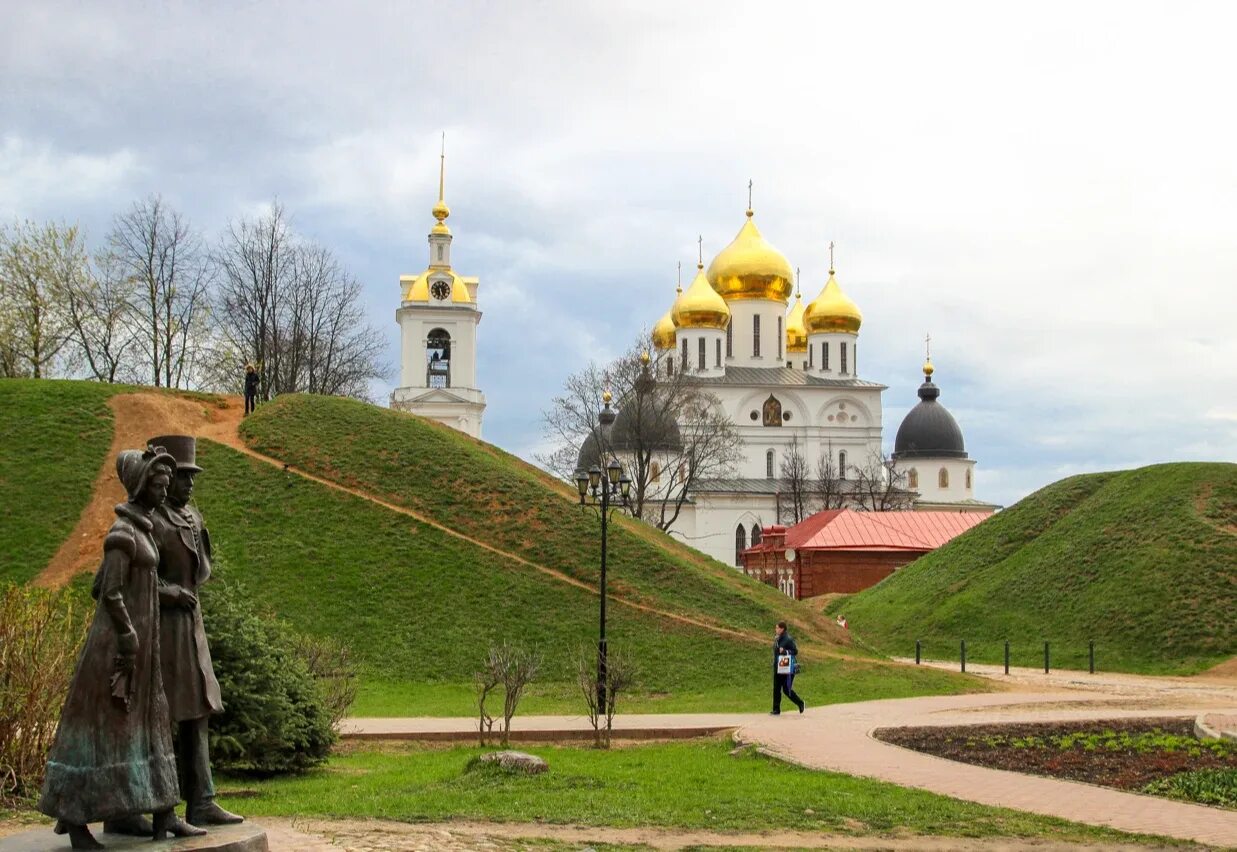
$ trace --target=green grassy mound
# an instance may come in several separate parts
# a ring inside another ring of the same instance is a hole
[[[572,664],[576,651],[597,641],[597,596],[396,512],[254,460],[221,445],[201,441],[198,460],[206,472],[199,477],[195,499],[208,519],[221,569],[248,589],[263,606],[305,632],[335,636],[352,648],[363,668],[362,694],[355,712],[360,715],[460,715],[472,712],[471,672],[491,642],[508,639],[541,649],[545,658],[543,678],[522,706],[524,712],[580,711]],[[674,711],[765,708],[770,700],[769,648],[612,603],[607,623],[611,647],[632,654],[642,671],[640,690],[626,709]],[[861,661],[812,660],[797,687],[812,703],[959,691],[968,683],[943,674]]]
[[[578,507],[543,473],[496,448],[424,420],[344,399],[292,394],[262,407],[242,423],[241,435],[253,448],[325,478],[357,487],[388,502],[408,508],[464,534],[595,586],[599,576],[599,528],[596,513]],[[611,527],[608,554],[608,581],[613,594],[767,636],[779,618],[815,619],[814,615],[768,586],[749,581],[729,567],[689,550],[666,535],[624,517]]]
[[[961,638],[967,640],[968,660],[1000,663],[1004,641],[1010,641],[1013,665],[1042,665],[1043,641],[1050,641],[1053,666],[1081,668],[1087,665],[1087,642],[1095,641],[1097,669],[1153,673],[1192,673],[1237,654],[1237,464],[1176,462],[1129,471],[1075,476],[1045,487],[934,552],[908,565],[875,587],[829,605],[830,612],[844,611],[856,636],[890,654],[913,655],[915,639],[922,639],[926,656],[956,659]]]
[[[112,439],[112,414],[105,403],[113,391],[109,387],[91,383],[43,380],[0,379],[0,506],[4,514],[0,529],[0,581],[26,582],[38,575],[70,532],[89,501],[94,480]]]

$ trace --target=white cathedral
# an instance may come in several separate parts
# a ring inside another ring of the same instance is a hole
[[[671,533],[720,561],[738,565],[738,552],[759,540],[762,526],[780,522],[781,461],[793,444],[809,463],[828,452],[842,480],[882,454],[882,384],[860,378],[857,344],[863,314],[842,291],[832,267],[821,293],[807,305],[796,291],[793,306],[787,306],[795,284],[790,262],[761,236],[750,208],[736,238],[705,267],[702,261],[688,289],[679,288],[673,305],[653,328],[653,370],[665,374],[686,371],[716,396],[742,441],[740,462],[729,478],[697,482]],[[444,158],[440,163],[439,197],[431,212],[436,222],[429,232],[429,266],[419,275],[400,275],[401,383],[391,396],[391,408],[411,411],[479,438],[486,398],[476,385],[477,328],[481,318],[477,303],[478,278],[457,275],[451,264],[452,235],[445,222],[450,213],[443,196]],[[890,463],[903,475],[917,510],[983,511],[998,508],[974,497],[974,459],[968,458],[958,423],[940,402],[929,359],[918,394],[921,400],[904,418],[897,433]],[[620,434],[624,417],[620,406],[612,431]]]
[[[679,288],[673,305],[653,327],[654,369],[664,374],[686,370],[716,396],[742,442],[742,456],[731,478],[697,482],[672,534],[723,562],[738,564],[740,551],[760,540],[762,526],[780,522],[786,501],[780,463],[794,445],[809,464],[828,453],[839,479],[845,479],[882,456],[882,384],[861,378],[857,344],[863,317],[857,305],[841,291],[831,259],[828,279],[817,297],[806,305],[797,291],[788,305],[795,283],[790,262],[759,233],[750,208],[736,238],[705,267],[702,261],[688,289]],[[974,460],[968,457],[958,423],[940,402],[929,357],[918,401],[899,426],[890,463],[900,475],[916,510],[991,511],[998,507],[975,498]],[[622,433],[620,409],[614,432]]]

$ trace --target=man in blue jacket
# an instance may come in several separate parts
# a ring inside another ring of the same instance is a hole
[[[773,699],[773,708],[770,715],[779,715],[781,711],[781,701],[783,693],[798,707],[800,714],[805,710],[805,703],[794,691],[792,687],[796,669],[798,650],[795,641],[786,631],[786,622],[780,620],[775,629]],[[778,674],[778,659],[787,655],[791,657],[791,672]]]

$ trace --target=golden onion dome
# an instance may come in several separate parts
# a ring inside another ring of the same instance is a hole
[[[652,332],[652,340],[654,347],[658,350],[671,350],[676,348],[676,329],[673,319],[672,308],[667,310],[660,320],[654,326]]]
[[[724,299],[713,289],[704,271],[703,264],[698,264],[698,272],[687,290],[677,299],[672,311],[672,319],[676,328],[707,328],[724,329],[730,322],[730,311]]]
[[[862,322],[862,315],[857,305],[842,292],[831,268],[827,282],[821,293],[807,308],[805,315],[807,329],[809,334],[829,332],[858,333]]]
[[[934,367],[929,359],[925,361],[922,369],[926,379],[930,380],[934,372]]]
[[[795,302],[786,320],[786,344],[788,352],[797,353],[807,352],[808,344],[808,335],[805,323],[805,306],[801,298],[800,294],[796,293]]]
[[[787,259],[764,239],[753,220],[753,211],[749,208],[746,214],[748,218],[733,241],[714,258],[708,269],[707,278],[714,290],[726,300],[761,299],[786,302],[793,289],[793,274]]]

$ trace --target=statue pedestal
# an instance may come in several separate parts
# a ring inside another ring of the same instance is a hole
[[[269,848],[265,831],[259,825],[245,823],[238,825],[212,827],[206,836],[188,838],[171,838],[154,844],[149,837],[137,837],[103,833],[101,824],[89,826],[95,837],[107,850],[155,852],[268,852]],[[64,852],[72,849],[67,835],[56,835],[48,825],[38,829],[0,839],[0,852]]]

